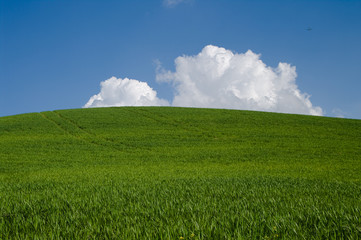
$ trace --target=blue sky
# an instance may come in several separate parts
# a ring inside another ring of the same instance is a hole
[[[196,56],[208,45],[213,45],[238,54],[243,54],[249,50],[258,55],[262,62],[272,68],[277,68],[279,62],[284,62],[296,67],[297,76],[296,83],[299,90],[310,95],[311,105],[321,107],[325,116],[341,116],[361,119],[361,1],[281,1],[203,0],[167,1],[159,0],[147,1],[54,0],[11,0],[0,0],[0,97],[0,116],[59,109],[78,108],[83,107],[93,95],[98,94],[100,90],[99,83],[112,77],[136,79],[147,84],[156,92],[158,97],[171,102],[179,89],[175,88],[176,80],[172,83],[156,81],[157,73],[157,63],[161,63],[162,70],[177,73],[175,59],[180,56]]]

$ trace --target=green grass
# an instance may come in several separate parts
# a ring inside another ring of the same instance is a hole
[[[117,108],[83,109],[66,110],[18,115],[0,118],[0,239],[181,239],[285,239],[361,239],[361,121],[357,120],[232,110],[153,107],[123,107]]]

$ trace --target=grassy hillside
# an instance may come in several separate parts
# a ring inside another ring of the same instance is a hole
[[[244,111],[205,109],[142,107],[112,108],[66,110],[19,115],[0,118],[0,239],[61,239],[270,239],[361,239],[361,120],[356,120]]]

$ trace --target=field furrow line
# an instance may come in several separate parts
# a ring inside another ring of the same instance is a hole
[[[77,123],[70,119],[63,116],[59,113],[57,111],[53,111],[53,113],[54,113],[61,119],[65,122],[69,124],[74,126],[76,129],[85,134],[96,138],[102,138],[96,135],[97,134],[92,133],[89,131],[87,131],[77,124]]]
[[[107,147],[117,151],[125,151],[122,149],[120,149],[114,146],[109,144],[104,140],[100,139],[94,135],[78,127],[71,129],[71,128],[76,126],[76,125],[65,119],[54,112],[41,112],[43,113],[39,113],[43,118],[51,122],[66,133],[72,136],[77,139],[90,144],[100,147]],[[63,125],[55,120],[46,115],[45,113],[50,114],[54,116],[56,116],[57,120],[58,120],[63,123]],[[69,128],[69,124],[71,124],[70,126]]]
[[[73,135],[59,124],[55,121],[52,119],[51,119],[42,112],[40,112],[39,115],[46,120],[54,124],[55,126],[56,124],[56,127],[60,129],[64,132],[68,134],[73,136]]]
[[[76,129],[92,139],[95,139],[102,144],[98,144],[100,145],[108,145],[114,149],[118,150],[119,151],[123,151],[126,149],[123,148],[131,149],[137,149],[140,147],[136,147],[129,144],[123,143],[125,142],[117,141],[117,142],[106,139],[91,132],[84,129],[80,126],[74,121],[62,115],[56,111],[53,112],[61,119],[71,125],[75,127]],[[118,146],[113,146],[116,145],[123,145],[121,146],[125,147],[120,149]],[[146,151],[150,151],[147,149],[143,149],[142,147],[142,150]]]

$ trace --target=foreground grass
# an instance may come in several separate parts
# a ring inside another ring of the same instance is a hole
[[[0,239],[181,239],[284,239],[361,239],[361,120],[352,120],[242,111],[174,108],[107,108],[96,109],[70,110],[29,114],[0,118]]]

